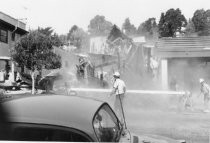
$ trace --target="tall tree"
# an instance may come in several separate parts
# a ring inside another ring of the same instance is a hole
[[[41,71],[43,67],[44,68],[49,69],[53,69],[60,68],[61,66],[61,57],[52,52],[53,46],[53,42],[50,36],[48,36],[36,30],[37,31],[30,31],[28,35],[26,35],[19,40],[15,45],[15,46],[11,51],[11,55],[14,61],[18,63],[21,67],[25,67],[29,70],[31,71],[32,85],[32,94],[36,93],[35,92],[35,78],[36,80],[35,72],[37,71]]]
[[[58,47],[62,45],[63,44],[59,37],[60,36],[56,33],[54,31],[52,28],[52,27],[41,28],[39,27],[37,31],[40,33],[41,33],[49,37],[51,37],[51,38],[53,45]]]
[[[82,50],[86,50],[85,47],[88,47],[88,40],[89,36],[88,35],[83,29],[78,27],[78,26],[75,25],[73,26],[72,27],[67,35],[67,38],[71,43],[72,44],[76,47],[78,48],[76,49],[80,51]]]
[[[134,35],[138,32],[137,31],[136,27],[132,24],[130,23],[130,19],[128,18],[126,18],[125,21],[122,26],[122,30],[124,31],[126,35]]]
[[[206,11],[203,9],[198,9],[200,10],[196,10],[194,13],[193,18],[192,16],[192,21],[195,27],[195,32],[196,32],[200,35],[210,35],[209,29],[210,27],[210,10],[206,10]]]
[[[140,24],[137,30],[137,34],[139,35],[143,35],[142,36],[146,34],[147,32],[145,26],[145,22],[144,22]]]
[[[185,34],[187,35],[191,35],[195,33],[195,28],[194,24],[190,18],[189,20],[185,30]]]
[[[72,34],[72,33],[78,29],[78,26],[77,25],[73,25],[69,31],[67,35],[67,40],[72,40],[73,39]]]
[[[63,45],[63,43],[60,38],[60,37],[57,33],[53,33],[55,34],[51,35],[51,39],[54,46],[61,47],[59,46]]]
[[[160,22],[159,20],[158,28],[159,36],[161,37],[165,37],[165,32],[166,34],[165,30],[166,32],[165,19],[165,14],[163,13],[161,13]]]
[[[62,34],[58,36],[60,37],[59,38],[62,44],[64,44],[68,42],[67,37],[67,35],[66,34]]]
[[[176,36],[176,32],[178,32],[182,33],[183,31],[182,32],[182,27],[185,27],[187,24],[186,18],[182,14],[180,9],[170,9],[164,14],[165,13],[161,13],[161,17],[158,25],[159,32],[159,36],[162,37],[172,37]]]
[[[38,32],[39,32],[48,36],[52,36],[52,35],[54,31],[52,28],[53,27],[48,27],[44,28],[38,27]]]
[[[157,28],[156,19],[154,18],[149,18],[149,19],[142,23],[140,25],[138,28],[137,32],[139,33],[137,34],[143,35],[149,38],[153,37],[157,35]]]
[[[109,39],[107,40],[111,42],[118,38],[126,39],[125,38],[125,36],[115,24],[114,23],[112,30],[111,30],[109,35],[107,39]]]
[[[89,31],[91,35],[100,36],[104,35],[108,35],[112,27],[112,23],[106,20],[104,16],[96,15],[92,20],[91,18],[90,24],[88,26],[88,31]]]

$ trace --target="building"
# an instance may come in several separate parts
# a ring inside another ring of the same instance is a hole
[[[2,12],[0,12],[0,56],[10,56],[10,55],[9,51],[10,47],[14,46],[14,42],[22,36],[27,33],[26,28],[26,24]]]
[[[11,62],[10,53],[10,48],[14,46],[16,40],[17,40],[22,36],[25,34],[27,34],[26,28],[26,24],[6,14],[2,12],[0,12],[0,86],[5,85],[5,83],[10,86],[12,81],[13,82],[15,81],[15,77],[14,64],[15,63]],[[7,81],[9,82],[11,82],[7,84]]]
[[[154,54],[155,56],[160,58],[160,62],[161,66],[160,70],[161,76],[161,81],[163,89],[170,89],[169,85],[174,82],[180,84],[181,90],[194,90],[199,86],[197,86],[199,78],[204,78],[209,81],[210,81],[210,74],[209,76],[210,69],[208,64],[210,61],[210,36],[201,36],[199,37],[185,37],[167,38],[163,38],[159,39],[154,50]]]
[[[111,50],[110,52],[107,42],[107,37],[105,36],[97,36],[99,37],[94,37],[90,38],[90,48],[89,52],[95,54],[110,54]]]

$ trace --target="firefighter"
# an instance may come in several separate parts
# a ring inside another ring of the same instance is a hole
[[[120,74],[119,72],[115,72],[113,75],[114,79],[112,92],[110,94],[111,97],[114,93],[115,94],[115,98],[114,107],[115,112],[117,115],[124,129],[125,128],[126,128],[125,122],[124,115],[123,107],[125,94],[126,90],[126,86],[123,80],[120,79]]]
[[[210,94],[210,88],[208,84],[204,81],[205,80],[201,78],[200,80],[199,78],[199,81],[201,85],[201,90],[200,88],[201,92],[199,95],[199,98],[202,93],[204,96],[204,112],[210,112],[209,110],[209,106]]]
[[[193,111],[193,103],[192,96],[192,92],[188,91],[186,91],[182,98],[183,98],[184,108],[187,109],[191,109],[189,110]]]
[[[79,60],[79,65],[76,65],[77,69],[77,74],[79,79],[84,79],[85,73],[85,69],[86,63],[84,58],[82,57],[80,57]]]

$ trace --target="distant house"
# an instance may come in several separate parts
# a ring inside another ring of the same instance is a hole
[[[26,28],[26,24],[6,14],[2,12],[0,12],[0,56],[10,56],[9,49],[10,47],[14,46],[14,42],[22,36],[27,33]]]
[[[158,40],[154,49],[154,55],[160,59],[161,68],[160,71],[161,80],[163,89],[169,89],[168,85],[176,78],[177,82],[179,82],[181,88],[184,88],[188,90],[194,90],[198,81],[199,78],[204,78],[208,81],[210,81],[210,77],[209,75],[210,69],[208,65],[209,62],[210,64],[210,36],[201,36],[199,37],[184,37],[166,38],[162,38]]]
[[[92,37],[90,40],[90,51],[88,52],[95,54],[109,54],[110,50],[109,52],[107,41],[107,37],[103,36],[100,36],[96,37]]]

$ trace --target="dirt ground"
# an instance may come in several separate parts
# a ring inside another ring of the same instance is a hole
[[[192,111],[188,109],[179,109],[178,101],[179,97],[174,96],[148,95],[135,95],[126,95],[124,108],[128,129],[132,132],[139,135],[144,134],[153,134],[165,136],[175,139],[183,139],[187,141],[187,143],[209,143],[210,129],[210,113],[206,113],[202,112],[202,99],[195,98],[194,101],[196,101],[194,105],[194,110]],[[96,94],[88,94],[82,93],[83,96],[87,96],[106,101],[113,105],[114,96],[109,98],[105,95],[100,93]]]

